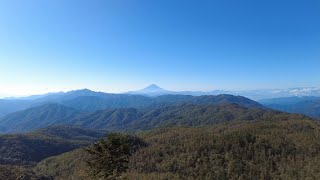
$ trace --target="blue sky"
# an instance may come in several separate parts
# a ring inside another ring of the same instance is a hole
[[[165,88],[173,90],[253,89],[313,86],[320,87],[320,1],[316,0],[287,1],[281,0],[270,0],[266,1],[248,0],[150,0],[36,0],[1,0],[0,5],[0,94],[19,95],[85,88],[109,92],[122,92],[143,87],[153,82]]]

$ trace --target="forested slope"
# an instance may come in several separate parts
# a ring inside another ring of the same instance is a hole
[[[318,139],[320,136],[320,127],[318,123],[310,120],[263,120],[252,122],[231,122],[226,124],[194,128],[182,127],[162,128],[146,132],[139,133],[139,136],[143,138],[149,145],[136,153],[131,158],[129,172],[122,176],[132,179],[308,179],[316,179],[320,178],[320,143]],[[84,172],[86,168],[84,160],[89,157],[83,151],[77,150],[60,156],[47,159],[38,164],[36,170],[42,173],[56,176],[57,178],[68,177],[72,177],[76,179],[85,179],[85,175],[79,175],[79,172]],[[55,167],[59,164],[59,168]]]
[[[61,154],[75,149],[81,147],[87,146],[106,135],[106,132],[102,132],[74,127],[57,126],[59,127],[52,127],[40,130],[35,132],[22,134],[0,135],[0,164],[23,165],[32,165],[48,157]]]

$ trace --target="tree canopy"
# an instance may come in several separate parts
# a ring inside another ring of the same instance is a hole
[[[90,172],[92,177],[96,178],[111,179],[115,179],[121,175],[122,173],[126,172],[129,166],[129,159],[131,155],[141,147],[146,145],[146,143],[136,136],[120,134],[121,133],[113,133],[109,134],[107,138],[99,141],[90,147],[85,150],[92,156],[87,162],[90,168]]]

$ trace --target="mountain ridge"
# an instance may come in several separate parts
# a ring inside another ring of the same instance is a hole
[[[309,96],[305,96],[301,97],[290,97],[282,98],[264,99],[259,102],[270,108],[287,112],[292,113],[299,113],[304,114],[317,119],[320,119],[320,97]]]
[[[76,90],[65,92],[49,93],[42,95],[36,95],[25,97],[18,98],[0,99],[0,117],[10,113],[47,103],[64,103],[83,96],[92,97],[96,97],[97,102],[99,98],[108,98],[113,97],[114,99],[119,98],[127,97],[131,97],[132,102],[141,99],[145,98],[141,96],[147,96],[157,97],[163,95],[187,95],[198,96],[209,95],[230,94],[236,96],[243,96],[255,100],[267,99],[269,98],[286,97],[291,95],[296,97],[305,96],[313,96],[320,97],[320,88],[313,87],[307,88],[300,88],[278,89],[257,90],[241,91],[231,91],[217,90],[205,92],[199,91],[171,91],[163,89],[156,85],[151,85],[151,89],[154,88],[157,90],[156,93],[152,93],[149,95],[145,93],[131,94],[130,92],[121,94],[100,92],[96,92],[88,89],[84,89]],[[99,108],[95,108],[97,109],[92,110],[99,110]]]
[[[36,129],[48,127],[49,126],[63,124],[66,119],[74,117],[76,115],[81,113],[81,112],[72,108],[63,106],[59,104],[53,103],[50,103],[35,107],[9,114],[1,118],[0,119],[0,129],[4,132],[24,132]]]
[[[240,101],[243,99],[229,95],[221,95],[214,97],[212,101],[207,97],[197,97],[192,101],[181,101],[177,103],[162,104],[158,107],[146,108],[114,108],[90,112],[77,111],[73,109],[57,104],[44,105],[36,108],[33,108],[10,115],[5,118],[0,119],[0,125],[2,132],[11,133],[25,131],[31,131],[43,127],[55,125],[68,125],[100,130],[117,131],[137,131],[151,129],[156,127],[178,125],[194,126],[205,125],[210,125],[230,121],[259,119],[272,116],[296,117],[277,111],[267,109],[262,106],[255,106],[249,103],[247,107],[243,106],[246,102]],[[38,116],[33,117],[28,114],[47,114],[52,112],[54,117],[40,120]],[[41,120],[42,124],[37,123]],[[183,98],[186,96],[178,96]],[[226,96],[232,99],[225,98]],[[59,112],[63,113],[61,116]]]
[[[27,109],[12,113],[0,118],[0,132],[14,132],[27,131],[52,125],[65,124],[73,119],[77,115],[85,113],[91,113],[99,110],[121,108],[131,108],[142,109],[155,108],[175,105],[183,103],[190,103],[198,105],[219,105],[229,103],[235,103],[245,107],[250,107],[265,108],[257,102],[241,96],[226,95],[208,96],[173,95],[165,95],[154,97],[150,97],[138,95],[110,94],[98,93],[97,96],[76,96],[74,92],[70,92],[71,97],[64,96],[62,99],[47,103],[43,102],[35,105]],[[83,91],[75,93],[83,95]],[[91,93],[96,94],[96,92],[88,91]]]

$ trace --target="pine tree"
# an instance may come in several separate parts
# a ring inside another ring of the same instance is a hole
[[[113,133],[108,135],[106,139],[101,140],[85,150],[93,157],[86,163],[89,165],[90,169],[91,176],[95,178],[112,179],[116,179],[120,177],[122,173],[127,172],[129,162],[129,158],[135,151],[141,147],[146,146],[146,143],[137,137],[133,136],[116,133]]]

